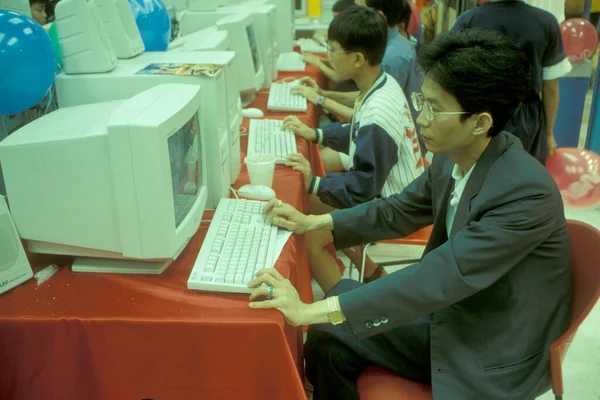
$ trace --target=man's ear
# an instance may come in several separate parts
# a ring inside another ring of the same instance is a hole
[[[476,136],[483,135],[481,134],[487,135],[488,131],[492,128],[493,124],[493,119],[490,113],[484,112],[476,116],[475,125],[473,130],[472,135]]]

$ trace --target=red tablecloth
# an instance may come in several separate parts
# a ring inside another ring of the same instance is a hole
[[[302,330],[286,324],[278,310],[249,310],[247,295],[216,294],[187,290],[186,283],[209,225],[203,224],[179,258],[162,274],[157,276],[79,273],[71,272],[72,258],[32,255],[30,259],[35,272],[52,263],[61,267],[54,276],[39,286],[31,280],[0,297],[0,400],[134,400],[147,399],[160,400],[305,399],[302,376]],[[304,301],[313,301],[304,240],[294,236],[288,241],[275,267],[297,287]],[[304,211],[306,205],[306,192],[301,174],[278,164],[273,187],[279,198]],[[318,158],[318,148],[298,139],[298,150],[311,159]],[[317,112],[310,104],[309,110],[300,116],[309,124],[317,125]],[[258,95],[253,106],[265,109],[267,95]],[[236,186],[249,182],[244,166]],[[306,73],[321,80],[319,70],[309,69]],[[247,139],[242,138],[242,148],[246,149]],[[266,117],[276,117],[274,113],[265,112]]]

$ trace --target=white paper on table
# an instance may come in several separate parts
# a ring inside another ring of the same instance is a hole
[[[279,228],[277,232],[275,248],[275,253],[274,262],[276,262],[281,254],[284,247],[288,240],[292,234],[292,232],[286,229]],[[272,268],[275,265],[271,265]]]

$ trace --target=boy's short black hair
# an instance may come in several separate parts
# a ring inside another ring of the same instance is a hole
[[[401,19],[406,17],[407,9],[408,7],[408,19],[410,20],[411,9],[406,0],[366,0],[366,6],[374,9],[383,13],[387,21],[387,25],[390,27],[396,26],[399,22],[405,22]]]
[[[44,6],[45,7],[47,3],[47,1],[45,0],[29,0],[30,6],[33,6],[35,4],[40,4]]]
[[[387,41],[387,28],[383,17],[375,11],[369,8],[357,6],[346,9],[336,16],[331,23],[328,30],[328,37],[330,41],[337,41],[344,50],[349,51],[354,51],[362,53],[369,64],[373,66],[381,64],[385,52]]]
[[[337,0],[332,7],[332,12],[339,13],[351,7],[357,6],[354,1],[355,0]]]
[[[493,125],[487,135],[494,136],[501,132],[530,91],[530,65],[523,52],[507,37],[500,32],[478,29],[470,29],[461,31],[451,31],[438,36],[429,44],[422,47],[419,52],[418,60],[429,78],[436,82],[455,97],[465,112],[471,113],[461,116],[461,120],[465,120],[474,113],[489,112],[493,118]]]

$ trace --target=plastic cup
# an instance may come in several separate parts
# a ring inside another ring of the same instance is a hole
[[[245,157],[244,162],[246,164],[251,185],[262,185],[272,187],[276,158],[274,155],[266,154],[256,154]]]

